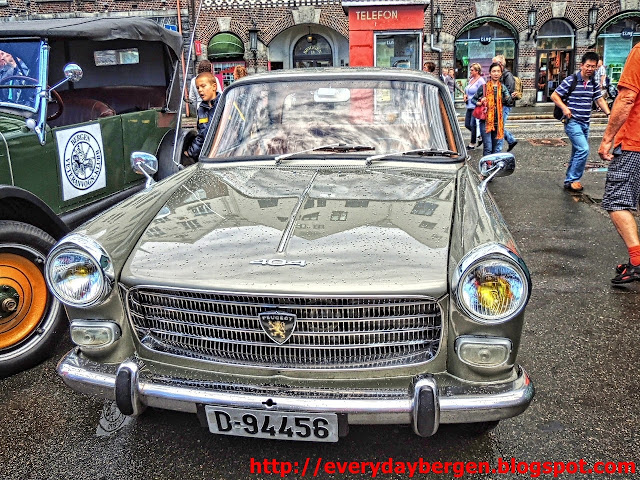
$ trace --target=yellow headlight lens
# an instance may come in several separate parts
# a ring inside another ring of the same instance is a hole
[[[462,301],[462,306],[473,316],[485,321],[503,321],[515,315],[524,305],[528,296],[528,290],[527,281],[522,270],[513,264],[497,259],[488,259],[474,264],[464,274],[459,284],[459,294]]]

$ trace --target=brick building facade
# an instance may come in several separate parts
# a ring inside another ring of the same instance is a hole
[[[583,53],[594,49],[603,55],[611,79],[616,82],[630,48],[640,40],[640,0],[599,0],[597,14],[592,0],[437,0],[433,3],[425,0],[201,0],[162,0],[0,0],[0,21],[76,16],[146,16],[182,31],[188,47],[195,16],[199,15],[194,38],[202,46],[200,55],[193,54],[188,64],[191,70],[196,60],[208,58],[214,62],[216,73],[226,82],[231,81],[231,70],[235,64],[246,64],[250,71],[313,66],[370,65],[418,68],[427,60],[443,67],[455,67],[460,85],[464,87],[469,64],[477,61],[485,66],[493,54],[504,53],[512,71],[523,80],[525,94],[522,104],[546,102],[557,83],[576,69]],[[250,45],[251,29],[257,34],[257,45]],[[443,20],[440,27],[434,19]]]

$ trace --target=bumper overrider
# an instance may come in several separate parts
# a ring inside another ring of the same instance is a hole
[[[523,367],[517,367],[517,377],[512,381],[486,386],[470,385],[447,376],[446,386],[438,384],[436,375],[415,376],[405,391],[356,391],[344,392],[328,390],[320,391],[308,389],[287,390],[192,381],[165,377],[155,377],[142,370],[137,359],[130,359],[118,365],[104,365],[81,356],[75,348],[59,361],[57,371],[67,385],[78,392],[115,401],[121,411],[127,415],[139,415],[147,406],[197,414],[206,405],[274,411],[336,413],[350,424],[411,424],[415,433],[421,436],[432,436],[441,424],[495,421],[519,415],[528,407],[534,395],[534,386]]]

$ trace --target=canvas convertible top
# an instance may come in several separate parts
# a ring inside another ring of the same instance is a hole
[[[129,39],[145,41],[161,41],[166,44],[179,56],[182,49],[182,36],[176,32],[167,29],[150,19],[135,17],[125,18],[82,18],[33,20],[21,22],[2,22],[0,29],[0,38],[15,37],[40,37],[66,39],[84,39],[101,41],[123,39]]]

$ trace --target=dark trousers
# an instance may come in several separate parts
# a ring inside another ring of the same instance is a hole
[[[465,128],[471,132],[471,144],[476,144],[476,126],[477,118],[473,117],[472,113],[474,109],[473,108],[469,109],[470,108],[466,109],[465,122]]]

